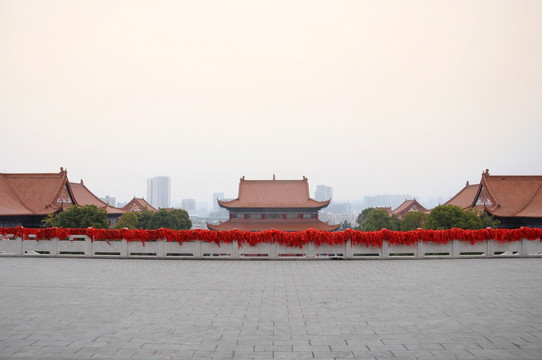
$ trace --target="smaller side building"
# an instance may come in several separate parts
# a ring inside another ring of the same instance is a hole
[[[411,199],[413,200],[406,200],[399,206],[394,210],[393,209],[392,214],[397,216],[400,220],[401,219],[409,212],[414,211],[420,211],[424,213],[429,213],[429,210],[422,206],[416,199]]]
[[[126,212],[136,212],[134,213],[140,212],[144,210],[148,210],[154,212],[158,211],[148,203],[144,198],[139,198],[135,197],[131,200],[125,205],[121,208]]]

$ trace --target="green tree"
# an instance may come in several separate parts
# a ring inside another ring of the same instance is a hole
[[[380,230],[385,228],[389,230],[397,230],[396,225],[396,221],[386,210],[382,209],[374,209],[369,212],[362,226],[362,230],[367,231],[373,231]]]
[[[366,220],[370,213],[375,210],[373,207],[370,207],[363,210],[362,211],[358,216],[356,222],[357,222],[359,226],[355,229],[362,230],[366,222]]]
[[[109,224],[106,209],[100,209],[94,205],[86,205],[81,207],[73,206],[57,215],[54,221],[54,226],[68,228],[85,228],[90,227],[106,229],[109,228]]]
[[[473,211],[466,211],[457,206],[451,205],[440,205],[433,209],[428,216],[424,227],[428,229],[449,229],[453,228],[470,229],[482,229],[482,222],[479,216],[477,216]]]
[[[350,223],[345,220],[341,225],[341,228],[340,226],[339,231],[342,231],[347,229],[351,229],[352,227],[351,223]]]
[[[187,230],[192,227],[192,223],[187,212],[185,210],[179,209],[167,210],[169,209],[161,209],[153,214],[150,220],[149,220],[147,228],[152,229],[166,228],[176,230]]]
[[[145,208],[141,211],[137,213],[137,228],[140,229],[148,229],[148,224],[154,213],[154,212],[149,210]]]
[[[419,228],[423,228],[425,222],[427,218],[427,215],[420,211],[410,211],[405,215],[401,221],[400,225],[400,229],[403,231],[415,230]]]
[[[120,217],[114,227],[116,229],[128,228],[129,229],[134,229],[137,227],[138,221],[138,217],[135,213],[131,212],[127,212],[120,216]]]
[[[470,211],[476,214],[480,219],[482,223],[482,228],[497,228],[500,223],[500,221],[494,218],[494,216],[487,213],[487,212],[475,209],[471,209],[467,210]]]
[[[57,213],[50,213],[41,221],[42,223],[42,227],[49,228],[49,227],[53,227],[55,226],[55,222],[57,215]]]

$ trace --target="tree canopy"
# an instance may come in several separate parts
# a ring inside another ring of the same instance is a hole
[[[192,227],[192,223],[187,212],[181,209],[162,209],[152,214],[152,215],[148,221],[146,228],[149,229],[153,229],[166,228],[174,230],[187,230]],[[138,223],[138,227],[140,226]]]
[[[109,228],[109,222],[107,217],[107,213],[105,209],[100,209],[94,205],[86,205],[81,207],[73,206],[53,217],[55,219],[51,221],[50,217],[46,218],[46,224],[49,225],[66,228],[84,228],[91,227],[103,229]]]
[[[401,221],[400,227],[401,231],[406,231],[415,230],[419,228],[423,228],[424,224],[426,221],[427,215],[420,211],[411,211],[404,215]]]
[[[459,207],[454,205],[440,205],[433,209],[428,216],[424,227],[428,229],[437,229],[441,230],[454,228],[469,229],[481,229],[483,226],[481,219],[477,214],[471,211],[466,211]]]
[[[138,221],[138,217],[135,213],[131,212],[127,212],[122,215],[118,220],[114,227],[116,229],[128,228],[129,229],[134,229],[137,227]]]
[[[148,224],[150,220],[154,213],[154,212],[149,210],[145,208],[141,211],[137,212],[137,219],[138,217],[137,224],[137,228],[140,229],[148,229]]]
[[[380,230],[385,228],[389,230],[399,230],[399,220],[395,217],[391,215],[384,209],[367,208],[362,211],[358,217],[357,221],[360,226],[359,229],[365,231],[373,231]]]

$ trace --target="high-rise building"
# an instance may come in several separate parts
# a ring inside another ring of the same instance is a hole
[[[218,211],[219,209],[218,201],[216,200],[224,200],[224,194],[223,192],[219,192],[217,193],[213,193],[213,211]]]
[[[333,197],[333,192],[332,187],[330,187],[323,185],[317,185],[315,193],[315,200],[320,201],[324,201],[331,200]]]
[[[158,176],[153,178],[147,179],[147,197],[148,201],[153,207],[157,209],[164,208],[171,208],[170,202],[171,184],[170,177],[166,176]]]
[[[194,212],[196,209],[196,203],[195,199],[182,199],[181,202],[181,208],[185,210],[190,212]]]
[[[115,197],[112,197],[108,195],[107,195],[103,198],[99,198],[103,201],[109,205],[115,207],[117,206],[116,199]]]

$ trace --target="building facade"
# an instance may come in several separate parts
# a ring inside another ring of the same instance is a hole
[[[167,208],[171,208],[171,182],[170,177],[166,176],[158,176],[156,177],[147,179],[147,197],[148,201],[154,209]]]

